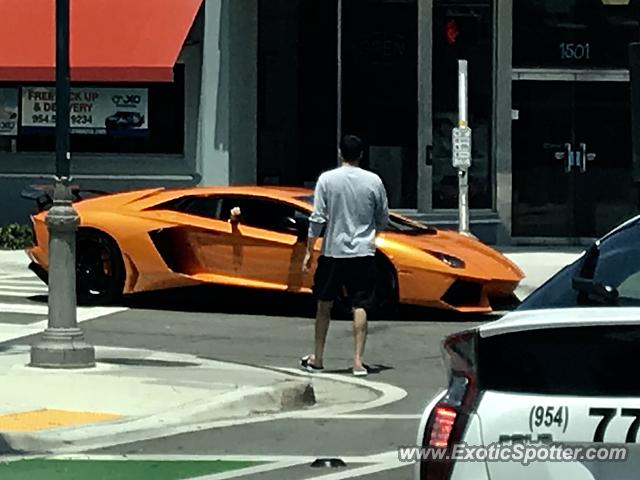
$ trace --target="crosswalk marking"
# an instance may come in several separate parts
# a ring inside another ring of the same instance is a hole
[[[49,290],[45,287],[39,287],[34,284],[33,286],[26,285],[4,285],[0,286],[0,290],[16,291],[33,292],[46,292]]]
[[[46,296],[48,293],[48,287],[38,278],[32,273],[26,273],[22,274],[18,274],[4,275],[0,276],[0,297],[20,298],[29,299],[30,297],[41,296]]]
[[[48,304],[31,300],[32,297],[48,295],[48,287],[32,273],[0,275],[0,343],[42,332],[47,326]],[[78,323],[128,310],[127,308],[115,307],[77,307],[76,316]],[[2,323],[2,314],[14,314],[29,315],[33,317],[33,322],[24,324]]]

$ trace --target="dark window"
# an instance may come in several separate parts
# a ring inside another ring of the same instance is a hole
[[[223,197],[219,218],[227,221],[230,217],[230,211],[235,207],[240,207],[241,211],[241,223],[248,226],[275,231],[282,233],[288,233],[293,235],[297,235],[296,219],[303,215],[293,207],[276,201],[245,197]]]
[[[176,65],[174,73],[174,82],[151,84],[75,84],[71,88],[110,89],[122,89],[123,96],[129,91],[147,89],[147,110],[148,118],[143,118],[139,113],[126,111],[126,107],[116,107],[111,115],[104,121],[104,125],[98,123],[90,110],[80,108],[79,113],[71,113],[77,116],[77,125],[88,122],[96,128],[88,133],[82,133],[71,131],[71,151],[79,153],[148,154],[184,154],[185,102],[185,82],[184,65]],[[16,144],[18,152],[55,152],[55,129],[29,126],[23,126],[23,115],[53,115],[54,112],[23,112],[20,104],[20,121]],[[22,88],[35,87],[54,87],[48,83],[41,85],[23,85]],[[147,128],[134,128],[146,124]],[[5,151],[10,148],[4,145]]]
[[[636,397],[640,395],[640,384],[630,375],[629,366],[635,364],[640,343],[640,326],[609,326],[599,327],[581,327],[537,330],[500,335],[479,340],[479,358],[478,368],[479,380],[483,389],[511,392],[556,395],[598,396],[629,396]]]
[[[158,208],[170,210],[197,216],[214,219],[219,218],[220,212],[221,199],[219,197],[209,196],[186,196],[166,203],[159,206]]]
[[[640,40],[640,1],[630,0],[627,5],[607,5],[601,0],[515,0],[513,7],[513,67],[553,67],[590,68],[597,67],[628,68],[628,43]]]

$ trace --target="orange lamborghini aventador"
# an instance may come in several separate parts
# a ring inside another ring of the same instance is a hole
[[[297,188],[251,186],[174,189],[159,188],[96,196],[77,200],[75,206],[81,220],[77,236],[77,293],[79,303],[111,303],[124,294],[186,286],[216,284],[305,293],[310,293],[314,272],[303,273],[301,269],[305,248],[308,220],[313,204],[313,191]],[[491,297],[510,297],[523,277],[523,272],[502,254],[478,241],[454,232],[423,225],[393,213],[388,229],[378,235],[377,242],[380,269],[378,294],[381,302],[390,305],[404,303],[467,312],[491,312]],[[45,223],[47,201],[40,198],[40,212],[32,216],[36,244],[27,250],[32,269],[46,282],[48,233]],[[229,222],[230,212],[235,207],[240,207],[241,215],[239,222]]]

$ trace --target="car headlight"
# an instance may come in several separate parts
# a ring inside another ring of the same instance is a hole
[[[453,268],[465,268],[465,262],[457,257],[440,252],[426,250],[426,252],[435,257],[447,265]]]

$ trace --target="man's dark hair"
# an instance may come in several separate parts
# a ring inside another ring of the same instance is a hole
[[[340,144],[340,148],[342,156],[346,161],[351,162],[355,162],[361,159],[364,150],[363,143],[360,138],[354,135],[345,135],[342,139]]]

